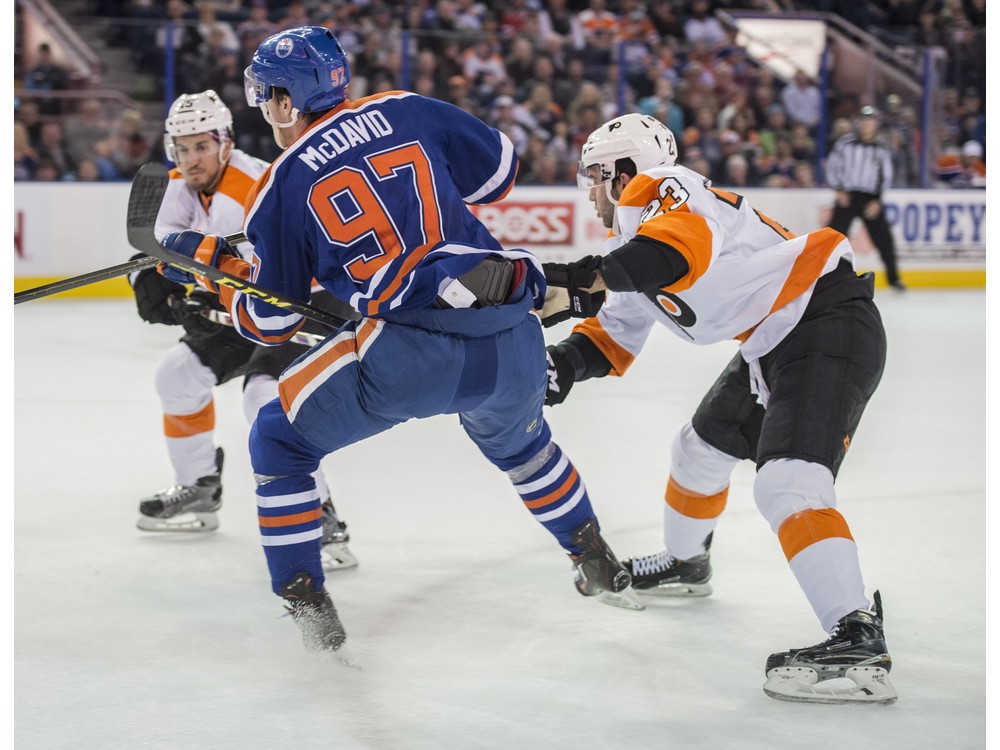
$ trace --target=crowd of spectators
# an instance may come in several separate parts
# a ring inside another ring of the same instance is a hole
[[[162,95],[168,51],[174,62],[174,94],[214,88],[233,111],[237,146],[268,161],[278,154],[268,125],[243,99],[243,69],[260,41],[281,29],[316,23],[333,29],[351,57],[351,98],[400,88],[452,102],[508,134],[522,159],[519,185],[573,184],[580,147],[594,127],[624,111],[640,111],[660,118],[678,137],[682,162],[723,186],[821,187],[821,158],[835,139],[850,130],[852,118],[862,104],[874,104],[884,112],[883,133],[897,150],[894,185],[917,186],[917,114],[895,93],[873,103],[849,96],[824,98],[816,82],[802,71],[786,82],[752,60],[714,13],[722,8],[779,11],[809,10],[840,14],[853,23],[873,24],[919,43],[985,31],[984,0],[888,0],[882,3],[828,0],[502,0],[347,1],[272,0],[166,0],[93,0],[95,14],[119,18],[107,43],[128,49],[138,72],[155,77]],[[93,101],[84,100],[71,114],[46,111],[44,99],[24,98],[15,111],[15,179],[129,179],[143,161],[163,157],[160,139],[145,137],[136,110],[126,110],[108,123]],[[966,143],[978,142],[980,162],[985,154],[985,55],[966,68],[952,66],[942,94],[941,120],[937,125],[942,158],[937,167],[941,185],[955,177]]]

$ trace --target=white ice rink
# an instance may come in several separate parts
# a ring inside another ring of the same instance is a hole
[[[348,632],[354,667],[304,652],[297,630],[270,588],[258,538],[239,382],[217,389],[217,437],[227,451],[221,528],[213,534],[156,536],[134,529],[137,500],[173,481],[161,435],[161,414],[153,388],[153,369],[180,329],[142,324],[131,300],[78,301],[55,298],[18,305],[14,311],[14,737],[18,750],[269,750],[279,748],[349,750],[605,750],[833,750],[960,750],[986,747],[986,292],[912,290],[904,295],[878,294],[890,341],[886,374],[862,421],[838,482],[839,504],[859,545],[868,590],[881,589],[898,703],[889,707],[804,705],[773,701],[762,693],[764,660],[771,652],[816,643],[824,638],[751,494],[753,466],[739,466],[713,548],[714,595],[704,599],[653,602],[641,613],[607,607],[575,593],[567,558],[525,510],[505,478],[479,456],[452,416],[410,423],[330,457],[324,463],[361,567],[329,576],[328,585]],[[735,349],[727,345],[698,349],[659,328],[627,377],[579,383],[566,404],[547,411],[555,436],[583,474],[608,541],[621,558],[658,550],[669,441]],[[555,341],[570,331],[565,324],[547,333]]]

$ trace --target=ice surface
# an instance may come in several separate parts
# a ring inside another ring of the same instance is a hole
[[[172,483],[153,384],[153,369],[179,330],[143,324],[130,300],[32,302],[15,308],[14,427],[15,738],[18,750],[331,748],[337,750],[605,749],[905,748],[911,750],[983,748],[986,741],[986,294],[981,291],[913,291],[878,296],[890,339],[884,380],[868,408],[838,481],[839,506],[858,541],[867,587],[882,590],[898,703],[891,707],[802,705],[773,701],[762,693],[764,659],[773,651],[816,643],[824,637],[751,497],[752,465],[740,465],[713,545],[714,595],[704,599],[651,602],[642,614],[603,606],[576,594],[566,556],[524,509],[506,480],[477,453],[452,416],[412,422],[331,456],[324,465],[361,566],[327,578],[347,630],[354,667],[304,652],[296,628],[270,590],[259,542],[238,382],[217,388],[217,441],[227,449],[220,530],[206,535],[149,535],[133,528],[138,498]],[[555,436],[582,473],[610,544],[622,558],[661,548],[661,511],[670,440],[734,350],[730,345],[696,348],[659,329],[626,377],[579,383],[566,404],[547,411]],[[553,342],[570,332],[565,324],[546,333]]]

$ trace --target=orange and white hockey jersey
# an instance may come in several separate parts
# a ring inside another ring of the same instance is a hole
[[[737,339],[743,356],[750,363],[772,350],[800,320],[817,281],[845,258],[853,262],[853,250],[844,236],[828,227],[797,237],[769,217],[755,210],[743,196],[713,187],[703,176],[679,165],[658,167],[636,175],[624,189],[615,213],[615,227],[605,250],[609,253],[638,234],[669,244],[685,256],[690,272],[671,285],[646,293],[609,292],[597,316],[586,319],[573,329],[589,337],[612,364],[611,375],[622,375],[642,348],[655,322],[663,324],[683,339],[701,345]]]
[[[213,195],[206,196],[190,187],[175,167],[170,172],[170,179],[154,229],[155,236],[159,242],[170,232],[194,229],[207,234],[220,235],[236,234],[242,231],[245,213],[244,200],[258,177],[267,169],[268,163],[249,155],[238,149],[234,149]],[[253,248],[248,242],[237,247],[244,259],[251,261]]]

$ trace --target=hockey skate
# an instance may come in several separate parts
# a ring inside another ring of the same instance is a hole
[[[574,545],[582,548],[583,552],[570,556],[574,568],[576,589],[584,596],[595,596],[602,604],[640,611],[646,609],[631,587],[631,576],[616,558],[610,548],[597,530],[597,525],[595,519],[589,519],[572,533],[571,540]]]
[[[312,578],[308,573],[300,573],[282,587],[281,597],[287,602],[286,607],[302,633],[303,642],[307,650],[314,652],[321,651],[336,651],[346,642],[346,634],[332,601],[325,589],[314,590]]]
[[[219,525],[217,513],[222,503],[221,475],[224,456],[223,450],[220,446],[216,452],[216,473],[200,478],[192,485],[176,485],[156,493],[151,497],[140,502],[140,515],[136,525],[142,531],[200,532],[216,530]]]
[[[632,587],[638,592],[645,595],[686,597],[707,596],[713,592],[709,581],[712,575],[709,552],[712,540],[712,532],[704,541],[705,550],[703,554],[684,560],[678,560],[665,551],[650,555],[623,560],[622,564],[632,576]]]
[[[358,561],[347,545],[350,537],[346,523],[342,522],[337,515],[331,500],[328,499],[321,504],[322,514],[321,560],[323,569],[328,571],[358,567]]]
[[[830,704],[853,703],[891,704],[897,700],[898,695],[888,678],[892,663],[884,638],[882,606],[879,592],[875,592],[873,610],[857,610],[843,617],[838,623],[831,638],[816,646],[773,654],[767,660],[765,669],[767,680],[763,689],[768,696],[781,700]]]

